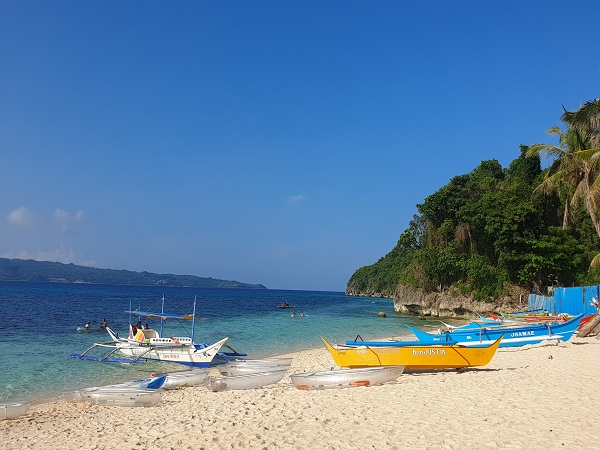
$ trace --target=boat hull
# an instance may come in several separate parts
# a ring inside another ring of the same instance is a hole
[[[398,378],[404,370],[405,366],[392,366],[388,367],[373,367],[353,369],[332,370],[328,371],[308,373],[301,373],[290,375],[290,378],[295,387],[300,390],[325,389],[330,389],[377,385],[392,381]]]
[[[353,368],[383,366],[405,366],[405,370],[425,370],[456,369],[483,366],[490,362],[500,343],[501,337],[490,346],[479,348],[473,348],[456,345],[414,345],[399,347],[356,345],[339,345],[333,346],[322,338],[335,363],[339,366]]]
[[[287,370],[290,368],[290,364],[233,364],[229,363],[218,367],[218,369],[221,374],[227,376],[233,376],[257,373],[269,372],[281,370]]]
[[[82,399],[99,405],[108,406],[139,407],[149,407],[154,406],[160,402],[163,393],[163,389],[120,388],[101,387],[85,389],[80,391]]]
[[[183,387],[194,386],[202,384],[205,380],[207,376],[208,371],[205,369],[196,369],[188,371],[169,373],[167,374],[165,382],[163,385],[163,389],[175,389]]]
[[[515,347],[540,343],[548,341],[568,341],[576,331],[583,316],[579,316],[564,323],[553,324],[547,323],[513,327],[482,327],[478,329],[461,330],[460,328],[450,332],[427,333],[405,324],[415,335],[419,341],[437,343],[443,342],[450,343],[456,343],[470,347],[484,347],[496,341],[500,336],[504,335],[499,347]]]
[[[275,371],[256,373],[236,376],[232,376],[216,378],[207,378],[205,385],[210,391],[235,390],[241,390],[254,389],[277,383],[283,378],[287,370],[279,370]]]
[[[291,357],[265,357],[267,358],[253,359],[242,359],[244,358],[233,359],[228,362],[231,364],[245,364],[250,365],[248,364],[269,365],[291,365],[293,358]]]
[[[13,419],[25,415],[31,406],[31,402],[24,402],[20,403],[12,403],[0,404],[0,420]]]
[[[208,368],[212,361],[228,338],[225,338],[220,341],[205,348],[200,349],[196,349],[193,344],[183,344],[160,347],[127,341],[126,342],[118,341],[116,344],[118,351],[122,354],[132,358],[139,358],[176,363],[188,366],[200,368]]]

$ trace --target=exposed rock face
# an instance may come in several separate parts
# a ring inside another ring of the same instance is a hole
[[[468,317],[478,313],[483,314],[489,311],[504,311],[508,312],[527,308],[527,296],[525,291],[514,289],[509,297],[493,302],[476,301],[458,294],[454,291],[435,292],[429,293],[414,290],[406,286],[398,286],[394,297],[394,308],[397,313],[422,316]]]
[[[383,292],[377,292],[373,291],[365,292],[360,292],[355,290],[351,287],[347,287],[346,290],[345,294],[348,296],[366,297],[381,298],[394,298],[394,297],[393,293]]]

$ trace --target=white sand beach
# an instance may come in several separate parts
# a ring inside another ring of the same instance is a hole
[[[600,401],[597,396],[600,373],[600,338],[573,338],[570,342],[550,345],[500,349],[488,366],[459,373],[454,371],[404,374],[396,381],[385,385],[316,391],[297,391],[287,376],[276,385],[255,390],[211,392],[203,386],[167,391],[158,406],[147,408],[106,407],[84,402],[68,402],[61,400],[32,406],[26,415],[16,419],[0,421],[1,449],[238,449],[431,449],[488,448],[521,449],[596,448],[600,441],[596,427]],[[330,369],[335,365],[324,348],[292,354],[294,358],[290,373]]]

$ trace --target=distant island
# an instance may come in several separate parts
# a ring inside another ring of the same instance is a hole
[[[268,289],[260,284],[249,284],[231,280],[224,280],[187,275],[160,274],[123,270],[103,269],[56,262],[0,258],[0,281],[45,282],[80,283],[124,285],[155,286],[182,287],[215,288],[262,289]]]

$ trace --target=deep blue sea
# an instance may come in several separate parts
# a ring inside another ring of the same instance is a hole
[[[414,317],[394,314],[392,299],[349,297],[340,292],[326,292],[270,290],[173,288],[50,283],[15,283],[1,282],[0,290],[0,402],[25,400],[42,401],[56,397],[65,391],[145,377],[154,370],[182,370],[182,366],[153,362],[140,364],[104,363],[79,360],[68,357],[72,353],[81,353],[95,342],[110,340],[105,332],[82,333],[76,330],[90,320],[95,330],[104,318],[110,327],[121,335],[127,333],[130,316],[124,312],[130,308],[160,312],[162,296],[166,299],[165,312],[180,313],[192,312],[194,297],[197,298],[197,316],[207,319],[195,322],[195,341],[210,343],[228,336],[231,347],[252,357],[272,356],[322,346],[321,335],[333,342],[343,342],[360,334],[365,340],[391,336],[409,336],[403,323],[424,325]],[[191,322],[168,321],[169,335],[190,336]],[[291,318],[291,310],[275,308],[284,302],[296,306],[297,313],[303,310],[305,317]],[[156,322],[145,320],[152,328],[158,328]],[[386,319],[376,316],[379,311],[386,312]]]

